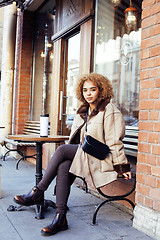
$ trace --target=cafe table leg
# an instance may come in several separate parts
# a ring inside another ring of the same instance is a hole
[[[42,147],[43,143],[41,142],[37,142],[36,145],[36,187],[42,178]]]
[[[37,142],[36,145],[36,187],[40,181],[41,180],[43,175],[42,172],[42,148],[43,142]],[[48,208],[49,207],[55,208],[55,203],[53,201],[44,199],[44,203],[41,205],[37,205],[35,206],[36,214],[35,218],[38,219],[42,219],[44,218],[43,211],[44,210]]]
[[[36,145],[36,176],[35,174],[36,178],[36,187],[37,185],[40,181],[42,178],[42,147],[43,143],[41,142],[37,142]],[[35,218],[38,219],[42,219],[44,218],[42,210],[43,210],[43,205],[36,205],[35,207],[36,211],[36,215]]]

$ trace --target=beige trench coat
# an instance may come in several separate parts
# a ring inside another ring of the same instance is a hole
[[[81,147],[84,139],[85,127],[85,122],[86,108],[80,108],[78,112],[75,116],[71,131],[69,143],[75,143],[75,137],[79,132],[80,138],[80,143],[70,168],[70,172],[78,176],[87,178],[88,174],[91,178],[95,187],[97,188],[105,185],[117,179],[117,172],[122,173],[130,171],[130,167],[127,161],[124,151],[124,147],[122,142],[125,132],[125,125],[123,117],[119,110],[111,103],[103,102],[89,117],[87,127],[87,134],[108,145],[111,153],[102,161],[84,152]]]

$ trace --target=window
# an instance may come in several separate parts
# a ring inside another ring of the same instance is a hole
[[[114,97],[113,101],[118,107],[120,109],[126,120],[126,125],[133,125],[137,124],[139,102],[138,104],[139,92],[140,68],[140,54],[141,34],[141,30],[140,26],[141,22],[141,7],[142,1],[134,1],[133,6],[139,11],[137,28],[133,31],[129,31],[125,26],[125,21],[124,10],[129,7],[129,0],[122,0],[118,8],[114,8],[110,3],[110,0],[96,0],[96,18],[95,31],[94,70],[96,72],[106,76],[112,83],[114,90],[115,97]],[[131,117],[133,121],[128,123],[126,119],[130,119]]]
[[[67,70],[68,68],[67,74],[68,78],[67,79],[66,85],[67,99],[68,97],[66,108],[66,124],[70,123],[71,122],[67,120],[70,120],[74,115],[78,105],[78,102],[75,96],[75,91],[74,93],[75,85],[76,81],[79,74],[79,67],[80,49],[80,33],[77,34],[68,39],[68,63]]]

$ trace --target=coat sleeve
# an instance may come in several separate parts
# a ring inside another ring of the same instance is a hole
[[[72,137],[77,127],[77,122],[76,124],[77,120],[77,114],[75,114],[73,122],[71,129],[69,140],[69,144],[70,142]]]
[[[75,114],[74,120],[71,128],[71,134],[70,132],[69,142],[67,143],[72,144],[79,144],[80,142],[80,131],[82,127],[83,127],[85,123],[83,119],[79,118],[81,117],[77,115],[79,114]]]
[[[109,146],[112,156],[113,166],[115,171],[121,174],[126,172],[130,171],[130,164],[129,164],[124,152],[124,148],[122,140],[124,136],[125,132],[125,125],[123,117],[117,108],[117,111],[111,111],[109,115],[105,114],[104,123],[104,135],[106,144]]]

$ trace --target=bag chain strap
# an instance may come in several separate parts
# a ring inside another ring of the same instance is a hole
[[[88,116],[88,110],[86,113],[86,119],[85,132],[84,136],[85,136],[87,132],[87,128]],[[103,117],[103,139],[105,145],[105,138],[104,125],[104,114]]]

